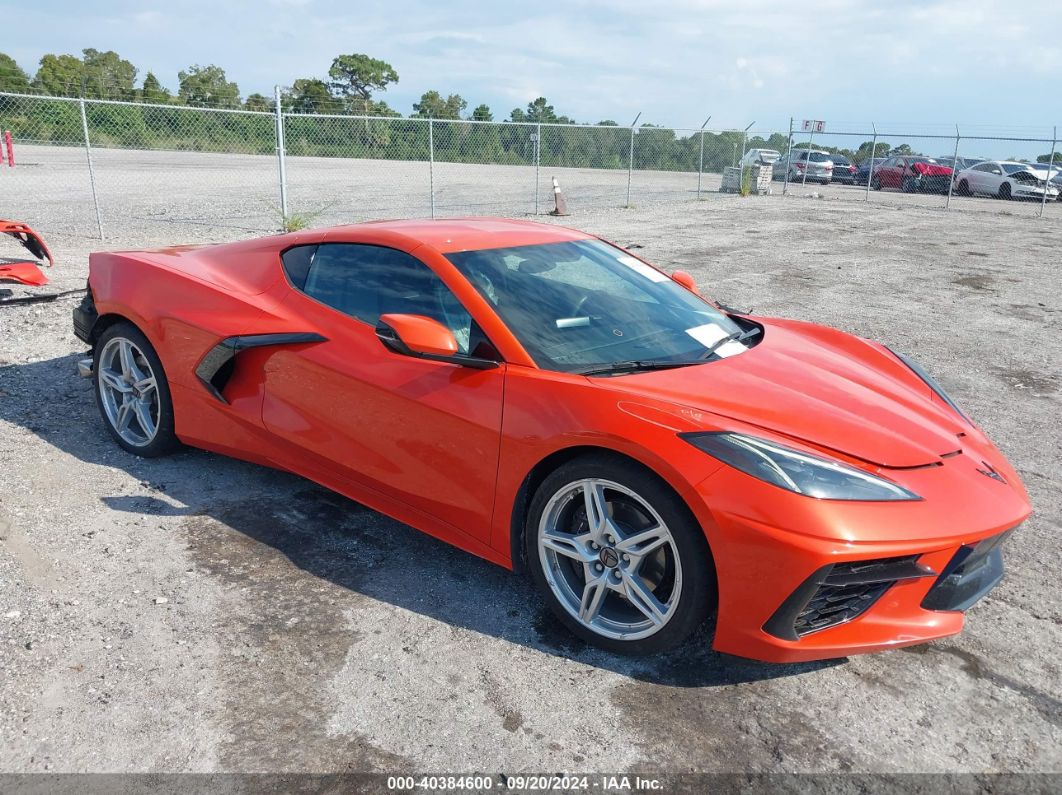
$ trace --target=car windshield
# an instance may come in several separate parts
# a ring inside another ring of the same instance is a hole
[[[849,161],[845,157],[837,155],[833,155],[832,159],[835,165],[849,165]]]
[[[812,152],[809,158],[811,162],[818,162],[818,163],[831,161],[831,155],[826,154],[818,152]]]
[[[732,319],[662,273],[617,248],[596,239],[450,253],[447,257],[493,308],[540,367],[572,373],[620,363],[697,363],[715,355],[723,357],[739,353],[757,340],[719,342],[740,335],[745,330]]]

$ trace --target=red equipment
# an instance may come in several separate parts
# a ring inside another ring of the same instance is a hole
[[[7,153],[8,165],[10,167],[14,167],[15,163],[12,137],[11,132],[8,130],[4,132],[4,142]]]
[[[40,286],[48,283],[48,279],[34,263],[25,262],[8,264],[0,264],[0,281],[6,280],[13,281],[30,286]]]
[[[27,224],[15,221],[0,220],[0,233],[13,237],[38,260],[46,260],[49,266],[54,266],[54,259],[42,237]],[[0,264],[0,280],[8,280],[32,286],[46,285],[49,281],[36,263],[26,261]]]

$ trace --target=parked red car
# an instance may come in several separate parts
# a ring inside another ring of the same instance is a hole
[[[891,156],[875,169],[871,181],[871,187],[876,190],[884,188],[896,188],[906,192],[937,193],[947,193],[952,179],[953,170],[949,167],[940,164],[934,159],[921,156]]]

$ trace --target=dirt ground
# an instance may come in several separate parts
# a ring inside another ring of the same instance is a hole
[[[662,265],[690,270],[706,293],[757,313],[814,320],[882,341],[919,359],[985,429],[1020,471],[1036,513],[1007,543],[1005,582],[970,611],[963,635],[929,645],[817,664],[774,666],[714,654],[705,635],[677,653],[642,661],[620,658],[582,646],[557,626],[527,582],[295,477],[193,450],[160,461],[132,458],[111,443],[97,415],[90,387],[74,370],[82,346],[70,331],[71,298],[0,312],[0,771],[394,771],[708,771],[1038,772],[1062,770],[1062,604],[1057,583],[1062,556],[1062,371],[1062,224],[992,205],[977,213],[845,201],[834,194],[822,199],[716,197],[709,201],[578,212],[565,223],[609,237]],[[81,287],[94,241],[56,225],[41,225],[58,257],[54,287]],[[182,228],[180,236],[134,226],[116,229],[109,246],[142,246],[244,235],[203,227]]]

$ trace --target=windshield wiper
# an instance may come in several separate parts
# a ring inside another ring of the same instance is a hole
[[[711,344],[705,352],[701,355],[700,359],[706,359],[715,354],[716,350],[726,343],[733,341],[741,342],[760,333],[761,327],[755,327],[746,331],[738,331],[724,337]]]
[[[680,360],[676,361],[660,360],[631,360],[591,366],[584,369],[574,370],[577,374],[589,376],[594,375],[615,375],[645,371],[670,369],[699,364],[700,360]]]

